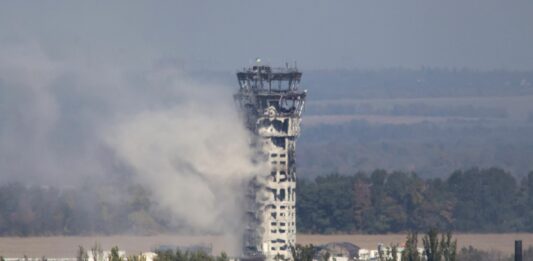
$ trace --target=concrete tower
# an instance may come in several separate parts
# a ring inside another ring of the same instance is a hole
[[[251,181],[247,190],[248,207],[246,215],[246,230],[244,234],[244,255],[250,257],[265,257],[268,261],[278,256],[291,259],[291,246],[295,245],[296,233],[296,216],[295,203],[296,199],[295,156],[295,143],[300,131],[301,116],[307,91],[299,91],[299,85],[302,74],[295,68],[272,68],[258,63],[250,68],[246,68],[236,74],[240,87],[238,93],[234,97],[244,115],[246,127],[254,133],[255,140],[253,145],[257,148],[259,154],[265,157],[270,165],[270,172]]]

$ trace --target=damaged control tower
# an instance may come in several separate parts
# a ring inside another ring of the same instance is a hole
[[[291,251],[290,247],[295,245],[296,229],[295,202],[296,198],[295,157],[295,143],[300,131],[301,116],[307,91],[298,90],[302,74],[295,67],[275,68],[258,63],[237,73],[240,89],[234,97],[244,115],[246,127],[255,134],[254,145],[260,154],[268,159],[270,166],[270,172],[251,181],[247,189],[248,208],[246,214],[246,229],[243,240],[244,248],[244,255],[248,257],[263,257],[270,261],[277,257],[291,258]]]

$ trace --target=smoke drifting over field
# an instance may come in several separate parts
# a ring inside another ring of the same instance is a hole
[[[132,182],[140,184],[152,192],[153,200],[172,211],[178,222],[190,232],[234,233],[239,223],[243,181],[260,172],[261,166],[252,163],[253,153],[249,147],[249,137],[236,114],[231,95],[234,88],[200,84],[189,79],[170,63],[149,62],[134,67],[126,63],[111,62],[110,59],[78,55],[71,57],[54,57],[46,53],[36,44],[0,47],[0,183],[17,181],[25,184],[78,187],[86,178],[107,182],[112,178],[126,184]]]

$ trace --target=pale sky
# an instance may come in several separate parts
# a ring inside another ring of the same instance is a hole
[[[22,42],[36,43],[52,56],[59,57],[75,55],[109,56],[133,64],[139,59],[172,60],[191,70],[234,70],[246,65],[259,56],[274,66],[297,60],[300,68],[307,69],[368,68],[398,67],[419,68],[423,66],[440,67],[465,67],[484,70],[499,69],[533,70],[533,1],[507,0],[451,0],[441,1],[421,0],[323,1],[297,0],[291,1],[0,1],[0,45],[15,45]]]

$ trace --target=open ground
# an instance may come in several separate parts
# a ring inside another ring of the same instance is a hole
[[[0,237],[0,256],[11,257],[21,257],[25,255],[29,257],[75,257],[78,246],[82,245],[88,250],[96,241],[105,249],[109,249],[114,246],[118,246],[121,250],[125,250],[129,255],[153,250],[159,246],[185,246],[199,244],[212,246],[214,255],[226,250],[233,245],[229,238],[222,236],[196,236],[174,235],[136,236],[119,235],[121,236],[78,236],[24,237]],[[514,240],[523,240],[524,249],[533,245],[533,233],[507,233],[505,234],[460,234],[454,235],[457,239],[459,248],[471,245],[482,250],[494,250],[509,254],[514,250]],[[406,234],[366,235],[362,234],[348,235],[306,235],[298,234],[297,241],[301,244],[312,244],[317,245],[330,242],[350,242],[364,248],[375,249],[378,243],[383,243],[387,245],[394,244],[402,245],[406,238]],[[418,243],[421,244],[421,238]]]

